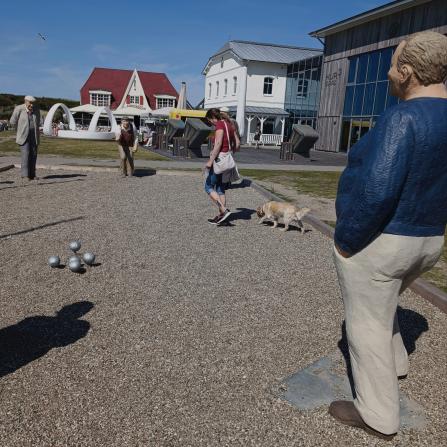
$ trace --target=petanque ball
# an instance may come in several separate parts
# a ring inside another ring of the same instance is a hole
[[[69,248],[74,252],[76,252],[80,250],[81,246],[81,242],[79,241],[71,241],[69,244]]]
[[[81,260],[79,256],[75,255],[69,257],[68,262],[69,263],[73,261],[77,262],[81,262]]]
[[[59,266],[60,264],[60,260],[59,256],[50,256],[48,260],[48,263],[50,267],[55,268]]]
[[[68,265],[70,270],[73,272],[79,272],[81,269],[82,268],[81,263],[79,259],[75,260],[71,260]]]
[[[95,256],[94,254],[90,252],[85,252],[82,257],[84,261],[86,264],[91,266],[95,261]]]

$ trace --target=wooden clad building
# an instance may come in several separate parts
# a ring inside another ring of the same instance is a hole
[[[317,126],[320,137],[315,148],[320,151],[345,152],[373,126],[378,116],[387,108],[397,103],[397,99],[389,95],[388,88],[387,74],[394,49],[405,36],[420,31],[431,30],[447,34],[447,0],[398,0],[310,33],[310,35],[324,41],[324,53],[321,80],[321,90]]]

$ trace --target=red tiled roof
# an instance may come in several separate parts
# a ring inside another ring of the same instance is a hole
[[[119,105],[125,92],[132,74],[134,70],[129,70],[102,68],[95,67],[87,80],[81,89],[81,104],[88,104],[90,101],[89,90],[104,90],[112,92],[111,110],[116,109]],[[164,73],[157,73],[137,71],[147,99],[151,108],[155,110],[156,106],[155,95],[159,95],[163,94],[178,97],[178,93]]]

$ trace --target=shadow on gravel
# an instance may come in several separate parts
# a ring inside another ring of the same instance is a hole
[[[0,377],[10,374],[31,362],[43,356],[54,348],[67,346],[86,336],[90,328],[90,323],[79,319],[94,307],[93,303],[86,301],[80,301],[63,307],[55,316],[35,316],[26,318],[14,325],[0,329]]]
[[[41,178],[46,179],[60,179],[78,177],[85,177],[88,175],[86,174],[55,174],[53,175],[48,175]]]
[[[428,331],[429,327],[426,318],[415,311],[398,306],[397,311],[398,318],[401,335],[406,349],[409,355],[415,351],[416,347],[416,340],[420,337],[422,333]],[[349,354],[346,330],[346,323],[343,321],[342,328],[342,338],[338,341],[338,346],[345,360],[347,373],[351,387],[352,393],[354,398],[356,397]]]
[[[35,183],[37,182],[31,182],[27,184],[18,185],[14,186],[8,186],[0,188],[0,190],[12,189],[37,186],[43,186],[56,184],[60,185],[61,184],[72,182],[81,182],[86,180],[84,179],[72,179],[74,180],[59,181],[45,182],[41,182]]]
[[[9,238],[9,237],[28,233],[36,231],[45,228],[61,224],[75,221],[84,219],[84,216],[80,216],[74,218],[61,220],[49,223],[23,230],[18,231],[13,233],[5,234],[0,234],[0,240],[3,239]]]
[[[156,170],[150,169],[135,169],[134,173],[134,177],[140,177],[138,178],[155,175],[156,174]]]
[[[293,221],[289,226],[288,232],[293,231],[301,232],[300,228],[299,228]],[[265,221],[261,224],[264,226],[268,226],[273,228],[274,223],[271,221]],[[284,224],[282,223],[278,223],[276,230],[284,230]],[[304,233],[312,232],[313,231],[311,228],[307,227],[306,229],[305,227]]]
[[[230,189],[235,189],[246,188],[251,186],[252,181],[249,179],[244,178],[240,183],[232,183],[229,188]]]
[[[15,182],[13,181],[1,181],[0,184],[12,184]]]
[[[230,222],[237,220],[251,220],[251,216],[256,213],[256,210],[252,209],[244,208],[237,208],[237,212],[232,212],[232,213],[228,219],[229,223]]]

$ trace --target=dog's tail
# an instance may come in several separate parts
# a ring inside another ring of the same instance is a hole
[[[296,215],[297,220],[300,220],[307,214],[311,211],[309,208],[302,208],[298,210],[295,215]]]

